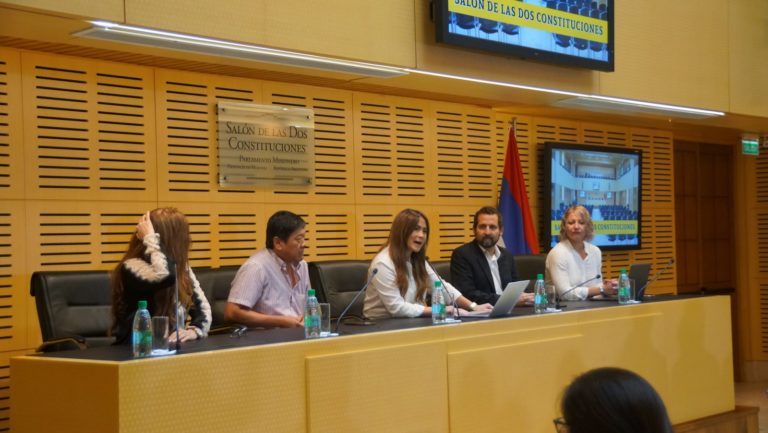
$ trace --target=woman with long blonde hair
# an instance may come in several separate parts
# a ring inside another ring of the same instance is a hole
[[[410,317],[431,316],[431,307],[427,301],[427,295],[431,293],[434,281],[440,280],[436,273],[427,262],[426,255],[429,231],[429,224],[425,214],[413,209],[405,209],[394,218],[388,240],[370,264],[369,274],[378,269],[367,289],[364,304],[364,315],[369,318]],[[450,284],[445,283],[446,289],[459,307],[465,310],[489,311],[492,307],[488,304],[477,305],[465,297]],[[452,312],[453,306],[449,306],[447,311]]]
[[[127,251],[112,273],[112,333],[116,338],[116,344],[129,343],[132,326],[132,322],[139,300],[146,300],[151,316],[167,316],[172,330],[176,327],[177,309],[175,304],[177,272],[178,276],[179,302],[188,312],[191,321],[187,324],[181,324],[179,338],[181,342],[206,337],[211,325],[211,308],[188,262],[190,242],[189,226],[185,216],[175,208],[167,207],[152,210],[142,216],[130,241]],[[172,331],[170,338],[175,342],[176,334]]]

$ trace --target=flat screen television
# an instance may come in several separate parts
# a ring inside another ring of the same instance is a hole
[[[614,71],[614,0],[432,0],[437,42],[474,49],[488,51],[507,56],[604,71]]]
[[[560,223],[565,210],[572,205],[579,204],[584,206],[590,211],[594,228],[594,237],[591,242],[602,249],[612,250],[639,249],[641,245],[641,183],[642,154],[640,150],[548,142],[546,146],[546,162],[545,174],[550,187],[544,203],[549,213],[543,233],[547,233],[549,248],[554,247],[559,242]]]

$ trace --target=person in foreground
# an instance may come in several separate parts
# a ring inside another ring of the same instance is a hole
[[[672,433],[673,431],[664,403],[652,386],[644,379],[635,373],[624,369],[607,367],[592,370],[580,375],[566,388],[561,403],[562,417],[554,420],[558,433]]]
[[[184,214],[173,207],[153,209],[142,216],[130,241],[128,250],[112,272],[112,312],[113,322],[111,332],[116,338],[116,344],[131,342],[132,321],[139,300],[146,300],[150,314],[154,316],[168,316],[170,325],[170,341],[176,342],[177,307],[175,303],[177,281],[179,302],[189,314],[190,323],[181,325],[178,338],[182,342],[206,337],[211,325],[211,308],[188,261],[190,242],[189,226]]]
[[[364,304],[364,316],[373,319],[396,317],[418,317],[431,315],[431,306],[427,304],[427,295],[431,293],[434,282],[440,278],[427,262],[426,253],[429,231],[429,222],[423,213],[412,209],[405,209],[394,218],[388,240],[381,250],[372,261],[368,272],[370,276],[374,269],[378,269],[367,289]],[[450,284],[445,283],[445,288],[458,306],[465,311],[491,311],[491,304],[478,305],[465,297]],[[448,306],[448,312],[453,313],[453,306]]]
[[[616,291],[616,282],[611,280],[603,280],[601,276],[602,258],[600,249],[589,242],[593,236],[593,224],[588,210],[580,204],[567,209],[562,217],[559,237],[560,241],[548,254],[546,260],[546,282],[554,284],[559,299],[576,300],[582,300],[599,295],[614,295]]]
[[[306,234],[306,223],[300,216],[288,211],[278,211],[268,219],[266,231],[266,248],[255,253],[240,267],[233,281],[225,311],[225,319],[230,322],[241,324],[250,327],[303,327],[303,312],[309,286],[308,264],[303,260]]]
[[[464,296],[477,303],[488,303],[495,305],[507,284],[519,280],[513,256],[508,250],[497,245],[499,240],[503,233],[503,223],[502,216],[495,207],[483,207],[475,213],[473,221],[473,228],[475,239],[455,249],[452,254],[450,267],[451,273],[451,280]],[[518,305],[532,304],[534,295],[530,293],[523,293],[518,300]]]

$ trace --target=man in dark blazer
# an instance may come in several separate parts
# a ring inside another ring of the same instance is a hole
[[[483,207],[476,212],[473,221],[474,240],[455,249],[452,254],[450,267],[451,273],[451,282],[465,297],[478,304],[487,303],[495,304],[503,290],[509,282],[517,281],[518,277],[512,253],[497,244],[503,232],[502,217],[498,210],[493,207]],[[517,304],[523,304],[532,302],[533,294],[523,292]]]

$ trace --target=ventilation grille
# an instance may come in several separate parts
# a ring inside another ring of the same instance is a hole
[[[303,202],[309,197],[318,197],[318,200],[332,200],[338,202],[352,203],[354,196],[354,184],[348,180],[353,178],[352,170],[354,157],[352,150],[351,105],[351,95],[347,92],[302,86],[289,85],[274,83],[266,83],[265,88],[268,104],[292,107],[310,108],[314,111],[315,119],[315,184],[310,188],[281,189],[268,192],[266,201]]]
[[[6,51],[0,48],[0,198],[11,199],[18,199],[23,197],[23,166],[22,137],[23,133],[22,124],[22,112],[18,108],[21,104],[20,56],[18,52]]]
[[[358,170],[355,178],[358,191],[358,200],[367,203],[376,203],[387,197],[409,201],[423,200],[428,194],[427,152],[426,148],[427,138],[425,113],[426,107],[423,101],[417,101],[373,95],[361,95],[355,99],[356,125],[356,141],[355,150],[358,156]]]
[[[437,197],[449,203],[466,204],[465,199],[475,199],[479,202],[492,202],[496,197],[496,176],[493,170],[496,165],[496,149],[493,140],[493,122],[488,111],[451,110],[433,108],[432,116],[435,120],[435,159],[434,166],[437,171],[436,186]]]
[[[119,192],[123,198],[145,197],[151,186],[146,179],[153,177],[148,156],[155,152],[148,144],[154,140],[154,114],[146,108],[153,106],[151,70],[147,68],[125,67],[98,63],[90,64],[71,59],[50,62],[49,58],[25,52],[23,65],[24,81],[24,111],[33,114],[27,117],[30,121],[24,125],[30,142],[25,147],[32,161],[28,165],[28,191],[37,198],[64,199],[109,199]]]

